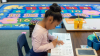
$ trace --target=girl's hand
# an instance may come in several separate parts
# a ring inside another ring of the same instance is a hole
[[[54,46],[55,47],[56,47],[58,40],[59,39],[54,39],[52,42]]]
[[[58,43],[59,46],[60,44],[63,45],[64,43],[64,42],[60,40],[59,39],[57,43]]]

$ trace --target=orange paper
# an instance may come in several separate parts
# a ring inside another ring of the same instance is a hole
[[[65,19],[68,24],[74,24],[74,19],[76,18],[72,18],[68,19],[70,18],[65,18]],[[86,22],[83,18],[79,18],[83,20],[83,23],[87,23]]]

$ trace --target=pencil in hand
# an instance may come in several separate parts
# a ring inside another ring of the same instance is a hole
[[[57,47],[58,45],[58,35],[57,37]]]
[[[57,39],[58,41],[58,37],[57,35]]]

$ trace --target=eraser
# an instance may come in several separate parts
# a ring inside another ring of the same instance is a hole
[[[22,32],[22,34],[26,34],[26,32]]]

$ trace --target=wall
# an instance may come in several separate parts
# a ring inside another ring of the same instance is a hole
[[[36,2],[45,1],[57,1],[55,2],[62,1],[63,2],[64,1],[77,2],[85,1],[86,3],[86,1],[91,2],[99,1],[100,3],[100,0],[8,0],[8,2],[11,1],[24,1],[22,2],[29,1],[38,1]]]

